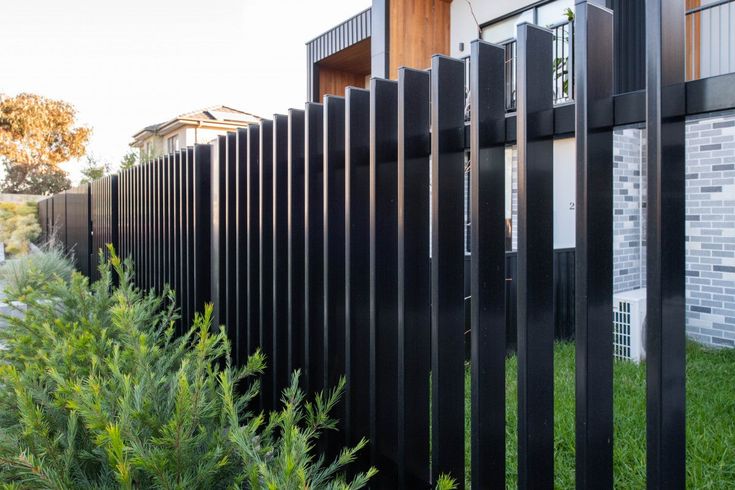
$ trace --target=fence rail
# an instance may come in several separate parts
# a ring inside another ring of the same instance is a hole
[[[212,146],[200,145],[158,158],[92,184],[39,202],[39,211],[46,234],[56,225],[61,241],[81,251],[84,239],[95,248],[109,240],[134,261],[139,286],[161,290],[169,283],[176,291],[184,326],[210,300],[233,340],[234,359],[240,363],[258,347],[269,357],[259,404],[273,409],[292,369],[304,370],[304,387],[311,392],[332,385],[343,372],[347,378],[346,397],[335,415],[341,420],[340,431],[325,438],[319,447],[328,451],[369,436],[371,449],[358,464],[376,464],[380,469],[375,488],[427,488],[445,471],[465,483],[465,242],[464,230],[466,65],[461,61],[437,55],[429,72],[401,69],[398,81],[372,79],[369,90],[349,88],[344,97],[331,97],[219,138]],[[478,41],[472,43],[470,68],[471,250],[471,488],[505,487],[505,359],[508,318],[516,318],[518,358],[518,479],[520,488],[553,488],[554,471],[553,338],[561,307],[555,307],[555,275],[574,269],[574,317],[577,351],[576,471],[578,488],[613,488],[612,423],[612,12],[583,2],[577,4],[575,44],[577,171],[577,245],[573,256],[553,256],[552,183],[555,86],[547,75],[553,58],[554,32],[532,25],[520,25],[516,49],[516,107],[518,158],[518,250],[515,257],[506,257],[504,197],[505,177],[507,49]],[[660,113],[662,93],[683,97],[684,62],[669,53],[683,52],[684,28],[661,23],[684,12],[661,13],[676,2],[649,1],[648,165],[649,177],[648,322],[648,488],[684,488],[684,281],[684,114]],[[79,233],[91,221],[90,234]],[[665,159],[668,174],[659,173]]]

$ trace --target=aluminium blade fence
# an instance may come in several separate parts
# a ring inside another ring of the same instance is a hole
[[[336,410],[340,430],[324,438],[319,447],[328,453],[368,436],[371,446],[357,464],[379,466],[373,488],[428,488],[444,472],[465,483],[465,318],[464,217],[467,135],[470,149],[471,288],[471,488],[502,488],[506,485],[505,368],[508,317],[517,323],[518,379],[518,483],[520,488],[554,488],[553,380],[554,316],[553,183],[554,90],[547,71],[552,62],[553,32],[525,23],[518,27],[516,127],[511,139],[506,118],[504,48],[477,40],[472,44],[468,76],[464,61],[435,55],[429,71],[400,69],[397,81],[372,79],[369,89],[348,88],[344,97],[332,96],[220,137],[212,144],[184,149],[39,202],[42,231],[88,257],[108,242],[134,261],[137,285],[161,291],[170,284],[182,313],[181,330],[208,301],[214,303],[216,321],[225,325],[232,340],[234,361],[240,363],[259,347],[269,358],[259,405],[272,410],[293,369],[303,370],[303,387],[311,393],[334,385],[343,374],[347,380],[345,397]],[[575,305],[577,356],[576,467],[578,488],[613,488],[612,338],[612,12],[584,1],[577,5],[574,35],[577,166],[577,227]],[[683,111],[660,104],[663,96],[683,97],[683,62],[675,48],[683,46],[683,29],[661,23],[679,14],[677,2],[649,1],[648,159],[650,183],[648,268],[649,342],[647,421],[649,488],[684,488],[683,226],[684,222]],[[505,147],[512,140],[518,145],[518,247],[513,276],[516,309],[510,310],[505,228]],[[465,89],[469,76],[470,120],[465,122]]]

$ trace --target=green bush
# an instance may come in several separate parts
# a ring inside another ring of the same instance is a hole
[[[375,468],[346,481],[343,471],[367,442],[363,440],[354,448],[345,449],[329,464],[314,454],[315,443],[323,431],[335,428],[328,414],[342,393],[343,384],[309,402],[298,388],[298,372],[282,395],[283,409],[266,415],[247,408],[258,392],[257,376],[264,371],[265,359],[260,352],[250,357],[245,367],[231,366],[229,341],[223,329],[211,330],[211,307],[207,307],[184,336],[175,337],[173,326],[177,316],[171,291],[161,296],[143,292],[132,285],[130,261],[122,264],[113,251],[111,261],[100,266],[101,279],[93,284],[75,272],[68,281],[59,276],[20,291],[9,291],[9,299],[22,299],[28,308],[21,318],[5,317],[6,328],[0,330],[0,340],[7,348],[0,352],[0,480],[6,489],[57,488],[247,488],[292,489],[320,488],[347,489],[364,487]],[[118,286],[113,285],[113,273],[119,277]]]
[[[7,261],[0,266],[0,280],[9,294],[16,299],[23,301],[23,297],[28,293],[38,289],[43,285],[57,278],[68,283],[74,269],[67,256],[60,246],[54,242],[44,245],[40,252],[27,255]]]
[[[41,232],[37,217],[37,206],[35,202],[29,203],[0,202],[0,242],[4,243],[6,247],[6,253],[9,255],[26,255],[29,251],[29,246],[30,242],[38,238]]]

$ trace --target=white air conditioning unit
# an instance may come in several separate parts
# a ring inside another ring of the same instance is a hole
[[[621,359],[630,360],[638,363],[645,358],[646,288],[642,288],[615,294],[613,298],[613,339],[614,357]]]

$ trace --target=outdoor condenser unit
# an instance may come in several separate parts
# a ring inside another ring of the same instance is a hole
[[[645,336],[646,314],[646,289],[642,288],[616,294],[613,298],[613,340],[614,356],[620,359],[631,360],[637,363],[645,359]]]

